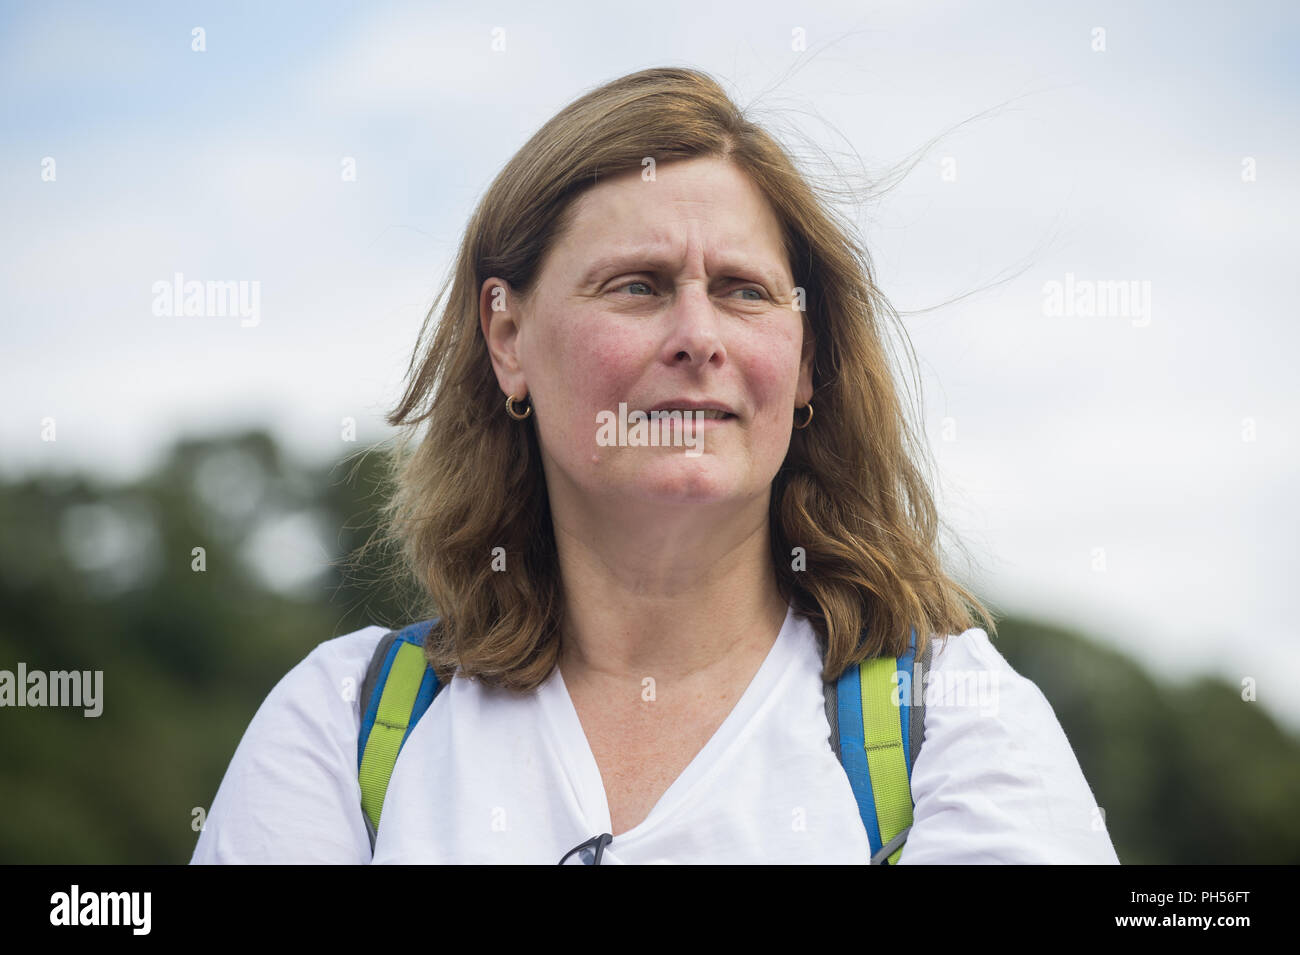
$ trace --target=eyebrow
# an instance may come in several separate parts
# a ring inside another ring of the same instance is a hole
[[[629,249],[601,256],[582,276],[579,287],[588,288],[603,273],[615,273],[625,269],[629,271],[651,271],[667,273],[674,271],[674,263],[658,248],[649,247],[642,249]],[[722,264],[716,271],[723,275],[739,277],[748,273],[765,283],[773,292],[784,286],[779,272],[758,261],[749,261],[731,256],[724,256]]]

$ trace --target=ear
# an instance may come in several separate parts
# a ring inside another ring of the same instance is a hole
[[[495,277],[486,279],[481,287],[479,302],[480,326],[499,385],[505,395],[521,400],[527,393],[527,384],[517,353],[522,315],[522,304],[520,298],[505,280]]]

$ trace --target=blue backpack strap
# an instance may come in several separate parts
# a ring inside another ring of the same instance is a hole
[[[434,671],[424,658],[423,645],[431,628],[439,618],[432,618],[386,634],[377,645],[367,670],[359,699],[362,708],[358,742],[358,774],[363,814],[373,850],[387,785],[401,749],[413,728],[442,687]]]
[[[896,864],[911,827],[913,806],[910,788],[911,769],[924,737],[924,693],[912,690],[923,679],[924,661],[915,660],[916,630],[912,628],[908,649],[902,656],[887,663],[877,658],[848,668],[838,681],[826,687],[826,711],[831,730],[830,742],[849,779],[871,847],[873,864]],[[907,685],[895,690],[900,681],[895,674],[908,674]]]

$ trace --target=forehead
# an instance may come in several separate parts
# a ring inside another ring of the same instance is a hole
[[[556,258],[570,263],[589,262],[593,254],[612,255],[642,252],[659,257],[680,259],[689,250],[701,245],[707,259],[749,258],[757,265],[789,274],[780,224],[768,201],[750,178],[734,164],[713,157],[658,164],[654,180],[645,179],[641,169],[628,170],[594,185],[576,199],[569,227],[554,250]]]

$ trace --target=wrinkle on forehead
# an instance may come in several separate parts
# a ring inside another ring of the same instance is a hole
[[[556,258],[570,273],[583,269],[578,282],[584,286],[599,267],[584,260],[581,266],[573,264],[599,248],[602,263],[639,257],[668,271],[678,271],[686,259],[695,260],[702,250],[706,269],[724,274],[735,269],[758,270],[775,289],[791,285],[789,264],[779,221],[764,196],[740,168],[719,160],[689,160],[659,166],[656,182],[644,181],[638,169],[629,170],[589,189],[576,199],[570,228],[559,245]],[[715,196],[697,195],[701,187],[715,191]],[[638,190],[659,190],[658,195]],[[682,213],[673,217],[674,208]]]

